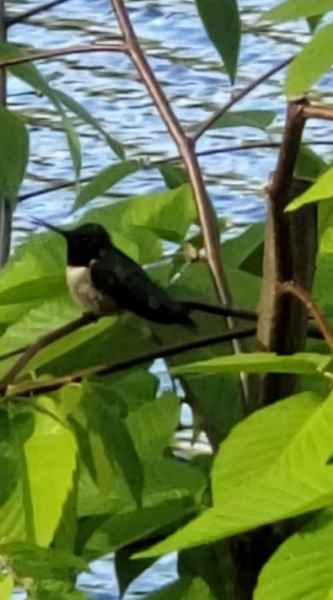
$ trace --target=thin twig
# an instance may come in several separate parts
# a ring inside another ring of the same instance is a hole
[[[242,90],[234,95],[224,106],[215,113],[198,128],[197,132],[193,135],[193,140],[196,141],[220,118],[231,108],[240,101],[252,91],[261,84],[268,79],[273,75],[280,71],[288,65],[293,59],[293,57],[290,57],[268,71],[256,79],[248,85]]]
[[[34,343],[27,347],[25,351],[5,375],[1,382],[1,387],[3,390],[7,386],[13,383],[16,378],[36,354],[41,350],[47,346],[86,325],[96,321],[96,316],[89,313],[85,313],[80,317],[68,323],[63,326],[45,334],[38,338]]]
[[[42,12],[46,11],[63,3],[69,0],[54,0],[38,6],[20,14],[12,16],[7,16],[6,20],[6,24],[7,28],[10,26],[18,24],[26,21],[29,17],[34,16]]]
[[[148,352],[136,357],[110,364],[105,364],[89,368],[79,370],[69,375],[45,381],[6,386],[0,384],[0,391],[6,391],[4,398],[11,396],[21,396],[38,394],[46,392],[53,391],[71,383],[80,381],[88,376],[99,375],[103,376],[121,372],[153,361],[159,358],[165,358],[220,343],[224,342],[228,342],[234,339],[240,339],[254,336],[256,331],[253,326],[252,328],[229,331],[226,333],[205,338],[179,345],[171,345],[156,351]]]
[[[313,302],[309,293],[299,285],[293,281],[288,281],[278,285],[278,291],[281,295],[286,294],[290,294],[299,299],[306,308],[308,312],[315,320],[319,329],[329,348],[333,351],[333,330],[328,321],[317,305]]]
[[[202,174],[196,154],[194,142],[188,137],[182,127],[155,76],[142,50],[130,20],[123,0],[110,0],[112,5],[130,57],[158,111],[175,143],[186,168],[196,203],[198,215],[202,231],[208,264],[219,301],[223,304],[231,304],[231,296],[220,255],[220,248],[219,231],[217,225],[216,216],[205,186]],[[242,388],[244,400],[247,396],[246,382],[242,379]],[[226,318],[226,325],[231,329],[234,325],[233,318]],[[235,352],[239,352],[241,348],[237,340],[234,340],[233,347]]]
[[[315,105],[311,105],[304,107],[304,115],[306,119],[312,118],[324,120],[333,120],[333,109],[328,107]]]
[[[28,192],[20,195],[18,201],[20,202],[42,195],[46,194],[63,189],[69,188],[77,185],[78,181],[73,179],[72,181],[54,184],[40,190],[37,190],[32,192]],[[88,177],[80,178],[79,183],[85,183],[91,180],[93,176]]]
[[[85,46],[79,45],[64,47],[37,52],[38,51],[32,51],[28,54],[14,58],[6,59],[0,61],[0,68],[8,67],[35,61],[65,56],[71,54],[78,54],[94,52],[126,52],[126,46],[121,42],[117,41],[117,43],[111,44],[105,44],[101,45],[93,44]]]
[[[258,142],[256,143],[247,143],[234,146],[228,146],[220,148],[215,148],[203,151],[196,152],[198,157],[202,157],[220,154],[259,149],[275,149],[281,146],[281,142]],[[73,180],[65,182],[53,184],[45,188],[25,193],[20,195],[18,201],[20,202],[42,195],[63,189],[73,187],[78,184],[76,180]],[[144,164],[146,169],[155,168],[161,165],[180,161],[180,156],[178,155],[152,161],[148,164]],[[302,146],[309,146],[313,145],[324,146],[328,146],[333,145],[333,141],[320,141],[309,141],[302,143]],[[80,179],[79,183],[85,183],[90,181],[93,176],[88,176]]]

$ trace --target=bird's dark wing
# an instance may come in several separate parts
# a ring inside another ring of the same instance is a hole
[[[166,324],[173,324],[194,325],[188,314],[188,310],[180,302],[174,301],[170,298],[166,291],[153,282],[139,264],[138,264],[113,246],[111,250],[105,251],[101,258],[91,264],[91,274],[93,283],[99,291],[110,296],[120,310],[128,310],[148,320]]]

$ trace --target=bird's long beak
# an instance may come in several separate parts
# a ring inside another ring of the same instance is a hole
[[[67,238],[67,231],[61,229],[56,226],[36,217],[30,219],[31,222],[35,224],[44,226],[44,227],[61,235],[66,238]]]

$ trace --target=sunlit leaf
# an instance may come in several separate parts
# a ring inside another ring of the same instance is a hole
[[[311,87],[323,74],[327,72],[333,63],[333,25],[330,24],[318,31],[314,37],[296,57],[291,64],[288,70],[286,85],[286,92],[288,96],[296,96],[307,92]]]
[[[328,355],[305,353],[300,353],[289,356],[284,356],[266,352],[266,353],[255,352],[251,353],[243,353],[233,356],[219,357],[208,360],[204,362],[200,362],[173,368],[174,374],[179,374],[194,373],[203,375],[207,375],[219,373],[238,373],[242,372],[255,373],[265,373],[269,372],[282,373],[292,373],[311,374],[329,368],[332,361],[332,357]]]
[[[262,525],[303,514],[324,507],[331,506],[333,498],[333,474],[330,462],[332,455],[331,430],[333,422],[333,393],[323,402],[321,398],[311,393],[301,393],[256,412],[234,428],[226,441],[222,444],[215,460],[212,475],[213,507],[167,539],[145,552],[139,553],[140,557],[151,556],[207,543],[253,529]]]
[[[3,600],[10,600],[12,599],[12,595],[14,588],[14,579],[12,574],[10,573],[9,573],[5,575],[0,575],[0,598]]]
[[[139,161],[129,160],[106,167],[95,176],[89,183],[82,187],[76,201],[76,206],[80,206],[97,197],[102,195],[118,182],[142,168],[142,165]]]
[[[48,546],[51,542],[61,519],[64,506],[73,485],[73,477],[76,464],[76,446],[74,438],[70,431],[59,419],[54,405],[50,399],[45,397],[39,399],[40,410],[23,407],[15,412],[12,417],[11,434],[12,444],[16,452],[18,468],[17,484],[7,501],[0,508],[0,543],[6,543],[20,541],[27,541],[43,546]]]
[[[93,127],[97,131],[101,134],[107,143],[117,156],[121,159],[125,159],[125,154],[123,145],[107,133],[96,118],[81,104],[72,97],[59,90],[55,91],[54,92],[62,103],[72,112],[85,122]]]
[[[295,210],[306,204],[314,202],[318,202],[331,199],[333,195],[333,168],[329,168],[311,187],[302,194],[292,201],[288,206],[286,210],[289,211]]]
[[[27,130],[22,120],[4,107],[0,107],[0,127],[1,131],[0,150],[0,188],[2,196],[10,201],[12,205],[15,205],[17,194],[24,176],[27,164],[29,153],[29,139]]]
[[[221,0],[196,0],[199,13],[209,36],[223,60],[226,70],[232,82],[234,82],[236,75],[241,33],[241,26],[237,3],[237,0],[224,0],[222,3]]]
[[[303,598],[332,598],[333,590],[333,551],[332,547],[333,525],[332,511],[329,509],[319,514],[298,532],[281,544],[278,549],[268,561],[261,572],[254,594],[254,600],[265,600],[269,598],[273,600],[299,600]]]
[[[163,192],[140,196],[136,196],[100,209],[94,209],[86,213],[82,221],[87,222],[93,221],[101,223],[111,231],[116,224],[117,228],[132,226],[150,229],[162,238],[168,240],[178,242],[182,241],[188,229],[190,224],[194,222],[196,218],[196,209],[191,188],[187,183],[177,188]]]
[[[286,0],[263,14],[263,18],[266,20],[279,21],[284,21],[293,20],[304,17],[310,17],[322,14],[333,9],[333,0]]]

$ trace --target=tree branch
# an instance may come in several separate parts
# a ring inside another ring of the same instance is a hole
[[[94,44],[83,46],[78,45],[46,50],[38,52],[36,51],[31,51],[31,53],[26,55],[14,58],[6,59],[0,61],[0,68],[9,67],[13,65],[17,65],[40,60],[65,56],[71,54],[78,54],[94,52],[127,52],[126,46],[121,42],[117,41],[117,43],[100,45]]]
[[[289,102],[285,127],[276,170],[269,188],[269,208],[266,228],[263,279],[260,302],[257,339],[260,347],[268,351],[280,354],[290,354],[304,349],[307,332],[307,313],[291,298],[283,297],[279,292],[279,285],[286,281],[293,280],[306,289],[311,289],[313,279],[317,240],[316,210],[310,205],[292,214],[286,213],[285,209],[291,198],[297,196],[311,184],[307,181],[294,179],[294,172],[305,122],[304,109],[307,105],[305,98]],[[263,379],[261,387],[262,393],[261,404],[266,405],[293,392],[296,384],[296,376],[268,374]]]
[[[208,150],[196,152],[198,157],[203,157],[218,154],[230,153],[242,151],[261,149],[273,149],[280,148],[281,144],[280,142],[258,142],[254,143],[246,143],[234,146],[227,146],[220,148],[213,148]],[[46,194],[66,188],[73,187],[78,183],[75,179],[70,181],[55,183],[45,188],[25,193],[20,195],[18,201],[21,202],[31,198]],[[153,161],[149,164],[145,165],[145,168],[154,168],[166,163],[170,163],[180,161],[180,156],[178,155],[177,155]],[[313,141],[310,140],[302,143],[302,146],[314,145],[323,146],[329,146],[333,145],[333,140],[321,141],[317,140]],[[93,176],[88,176],[80,179],[79,183],[85,183],[91,180]]]
[[[209,128],[213,126],[216,121],[220,118],[236,104],[239,102],[258,86],[275,74],[287,66],[293,59],[293,57],[290,57],[268,71],[256,79],[247,86],[242,90],[234,95],[227,103],[199,127],[196,133],[194,134],[193,139],[196,142]]]
[[[86,325],[96,321],[97,317],[90,313],[84,313],[82,316],[68,323],[63,326],[45,334],[38,338],[34,343],[27,347],[21,356],[5,375],[2,380],[0,386],[2,390],[14,382],[16,378],[22,371],[34,356],[41,350],[52,343],[60,339]]]
[[[231,304],[231,295],[221,260],[220,253],[219,233],[215,213],[206,189],[196,154],[193,140],[187,137],[180,123],[172,109],[147,60],[142,50],[130,20],[123,0],[110,0],[112,5],[130,57],[158,111],[175,143],[186,168],[196,203],[198,215],[202,231],[208,264],[219,301],[223,304]],[[244,379],[241,385],[245,402],[248,395]],[[234,320],[228,316],[225,320],[228,328],[233,328]],[[236,339],[232,342],[235,353],[242,349]]]
[[[12,16],[7,16],[6,20],[6,24],[7,28],[13,25],[21,23],[25,21],[30,17],[38,14],[42,12],[46,11],[63,3],[69,0],[54,0],[43,4],[42,4],[25,12],[18,15]]]
[[[278,285],[278,291],[281,295],[286,294],[290,294],[297,298],[305,307],[308,313],[313,317],[317,324],[319,329],[329,348],[333,351],[333,330],[328,321],[317,305],[313,302],[309,293],[299,285],[293,281],[288,281]]]
[[[79,370],[69,375],[45,381],[30,383],[6,386],[2,383],[0,386],[0,392],[5,393],[3,398],[15,396],[22,396],[39,394],[53,391],[71,383],[80,381],[84,378],[95,375],[109,375],[140,366],[159,358],[164,358],[224,342],[228,342],[234,339],[239,339],[251,337],[255,334],[255,327],[250,328],[230,331],[226,333],[208,337],[179,345],[172,345],[128,359],[111,364],[105,364],[89,368]]]
[[[333,120],[333,109],[328,107],[316,105],[310,105],[304,107],[304,115],[306,119],[315,118],[315,119],[328,120]]]

